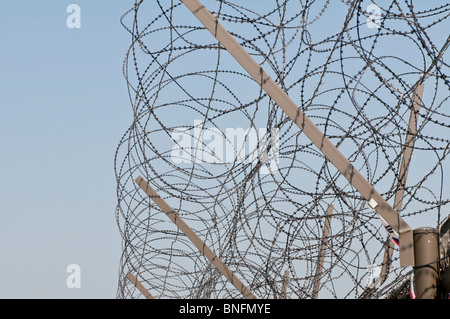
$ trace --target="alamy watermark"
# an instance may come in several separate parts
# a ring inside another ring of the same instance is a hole
[[[80,289],[81,287],[81,267],[76,264],[72,264],[68,266],[67,265],[66,272],[71,274],[66,278],[66,284],[69,289]]]
[[[366,23],[367,27],[372,29],[373,28],[379,29],[381,26],[381,8],[374,4],[371,4],[367,7],[366,12],[370,14],[368,18]]]
[[[279,167],[279,129],[255,128],[243,129],[245,128],[226,128],[225,133],[216,128],[205,128],[202,121],[194,121],[193,129],[179,128],[173,130],[171,136],[175,143],[171,151],[171,159],[175,164],[190,163],[231,164],[238,164],[242,163],[255,164],[261,164],[259,172],[262,174],[272,174],[278,171]]]
[[[79,5],[75,4],[71,4],[67,7],[66,12],[71,14],[66,18],[66,24],[69,29],[80,29],[81,27],[81,9]]]
[[[366,283],[366,287],[372,289],[377,288],[380,286],[381,282],[381,267],[376,265],[369,265],[368,270],[368,275]]]

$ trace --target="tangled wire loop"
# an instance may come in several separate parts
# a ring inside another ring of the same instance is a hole
[[[241,294],[228,281],[134,182],[141,175],[258,298],[280,298],[284,292],[287,298],[313,298],[317,282],[319,298],[357,298],[366,290],[372,265],[382,267],[387,235],[377,215],[355,189],[179,0],[139,0],[122,18],[122,24],[132,38],[123,66],[133,113],[133,122],[121,140],[115,158],[118,203],[115,216],[123,239],[123,254],[121,260],[117,298],[141,298],[141,294],[126,276],[132,272],[155,298],[242,298]],[[448,179],[449,127],[449,64],[444,60],[448,43],[450,4],[425,1],[295,0],[247,1],[203,0],[204,4],[261,66],[391,205],[400,186],[404,190],[399,214],[411,225],[438,227],[448,213],[450,190]],[[395,250],[389,277],[370,297],[384,298],[408,276],[410,269],[400,267]],[[413,149],[406,185],[399,185],[404,149]],[[405,143],[412,111],[417,123],[414,146]],[[425,85],[419,111],[412,108],[416,90],[420,82]],[[329,204],[333,207],[328,236],[323,237]],[[328,243],[320,254],[323,239]],[[284,281],[286,270],[290,276]]]

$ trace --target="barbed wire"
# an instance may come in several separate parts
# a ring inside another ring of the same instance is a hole
[[[140,298],[140,293],[125,276],[132,272],[156,298],[242,298],[238,292],[133,181],[139,176],[144,177],[197,234],[250,289],[258,298],[281,298],[285,271],[289,271],[286,298],[313,298],[315,281],[320,278],[319,298],[358,298],[366,289],[371,265],[382,266],[387,234],[376,214],[356,190],[293,123],[179,0],[151,1],[139,0],[122,18],[122,24],[132,38],[123,66],[134,120],[120,142],[115,159],[118,203],[116,217],[123,240],[123,252],[119,271],[118,298]],[[416,88],[423,82],[425,86],[417,116],[417,129],[408,179],[404,189],[403,206],[399,213],[406,221],[438,227],[448,213],[450,190],[448,186],[449,120],[449,66],[445,59],[449,38],[450,3],[410,1],[324,1],[297,0],[247,1],[205,0],[204,4],[237,40],[340,150],[385,199],[392,204],[401,176],[401,165]],[[370,296],[374,298],[388,297],[394,288],[403,284],[411,269],[399,266],[399,257],[395,252],[388,280]],[[321,274],[317,274],[320,246],[322,242],[327,209],[331,203],[333,207]]]

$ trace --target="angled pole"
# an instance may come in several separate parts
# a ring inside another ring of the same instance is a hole
[[[283,278],[283,283],[281,292],[280,297],[280,299],[286,299],[286,294],[287,286],[289,278],[289,271],[287,270],[284,275]]]
[[[420,83],[416,88],[414,92],[413,104],[410,115],[407,134],[403,151],[397,188],[394,198],[394,203],[393,207],[399,215],[403,207],[403,200],[405,188],[414,147],[417,133],[418,116],[421,106],[424,87],[424,83]],[[386,280],[389,272],[394,248],[394,244],[392,240],[388,240],[385,251],[383,263],[381,271],[381,284]]]
[[[146,299],[155,299],[152,295],[142,284],[132,273],[129,273],[127,276],[128,280],[139,290]]]
[[[197,18],[227,50],[235,59],[248,73],[282,109],[317,147],[324,155],[340,172],[353,186],[371,205],[385,221],[389,225],[399,234],[400,250],[400,260],[401,266],[409,266],[414,265],[413,232],[411,228],[404,220],[400,218],[396,212],[337,148],[317,127],[279,86],[269,76],[262,68],[234,38],[202,4],[199,0],[181,0],[186,6]]]
[[[436,299],[438,295],[439,277],[439,230],[431,227],[422,227],[414,230],[414,244],[416,263],[414,269],[414,293],[417,299]]]
[[[326,214],[325,220],[319,253],[316,272],[314,282],[313,293],[312,298],[317,300],[320,286],[321,279],[326,248],[327,246],[331,221],[331,218],[334,207],[330,204],[327,209]]]
[[[253,294],[241,281],[222,261],[195,233],[184,221],[158,194],[150,185],[150,184],[141,177],[139,177],[135,181],[139,186],[170,219],[188,238],[203,254],[225,277],[245,298],[250,299],[257,299]]]
[[[403,207],[403,201],[405,188],[414,147],[417,133],[418,117],[421,106],[424,87],[424,82],[420,82],[416,87],[414,94],[405,142],[403,149],[398,180],[397,185],[397,189],[394,198],[394,203],[393,207],[399,215]],[[387,280],[392,262],[392,257],[394,249],[394,242],[389,238],[387,238],[380,276],[380,282],[378,286],[382,285]],[[362,298],[366,298],[370,296],[372,292],[376,290],[376,288],[370,288],[361,295]]]
[[[413,151],[415,143],[417,132],[418,116],[421,106],[424,87],[424,82],[415,89],[414,93],[413,104],[411,112],[409,121],[407,134],[403,151],[398,184],[397,191],[395,195],[393,208],[398,212],[402,209],[404,193],[410,164]]]

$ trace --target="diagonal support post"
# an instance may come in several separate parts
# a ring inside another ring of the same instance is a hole
[[[156,191],[150,186],[150,184],[141,177],[140,177],[135,180],[138,185],[153,201],[170,219],[188,238],[203,254],[225,277],[246,299],[257,299],[254,295],[228,267],[223,262],[194,232],[184,221],[167,203],[164,199],[160,197]]]
[[[408,126],[405,142],[403,149],[398,180],[397,185],[397,189],[394,198],[394,203],[393,207],[399,215],[403,207],[403,198],[413,151],[417,134],[418,116],[421,106],[424,87],[424,81],[418,83],[414,91],[413,101]],[[380,274],[380,283],[377,285],[380,286],[387,280],[390,270],[394,248],[394,243],[389,237],[386,241],[382,267]],[[372,288],[363,292],[360,298],[368,298],[377,288]]]
[[[128,280],[137,288],[146,299],[155,299],[153,296],[142,284],[132,273],[129,273],[127,276]]]
[[[340,172],[362,196],[366,200],[376,204],[374,206],[379,215],[399,234],[400,250],[400,262],[401,266],[414,266],[413,233],[411,228],[404,220],[400,218],[396,212],[337,148],[317,127],[292,100],[276,83],[222,25],[218,21],[199,0],[181,0],[186,6],[248,73],[306,135],[324,155]]]
[[[406,183],[417,133],[418,116],[421,106],[424,87],[424,83],[420,83],[416,88],[414,92],[413,104],[410,115],[407,134],[403,151],[396,194],[395,194],[393,207],[399,214],[403,207],[403,200]],[[383,264],[381,272],[381,284],[387,279],[391,263],[394,246],[393,240],[388,240],[384,256]]]

